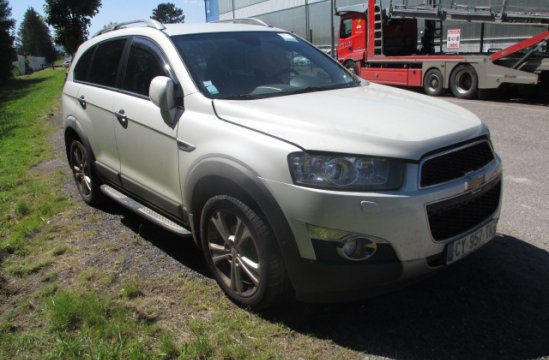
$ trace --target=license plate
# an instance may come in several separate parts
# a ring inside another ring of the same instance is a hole
[[[495,237],[496,231],[497,221],[495,220],[470,234],[449,244],[446,251],[447,257],[446,264],[450,264],[466,256],[488,242]]]

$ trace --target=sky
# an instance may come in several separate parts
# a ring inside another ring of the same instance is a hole
[[[102,0],[102,6],[96,16],[91,19],[91,25],[89,29],[90,37],[111,22],[120,22],[124,21],[144,18],[148,18],[152,15],[152,11],[159,3],[168,2],[174,3],[178,7],[182,9],[185,16],[185,22],[190,23],[205,22],[205,9],[204,0],[158,0],[154,1],[140,0],[123,1],[119,0]],[[12,18],[16,20],[16,31],[18,30],[27,9],[31,7],[41,15],[45,17],[44,8],[45,0],[7,0],[12,10]]]

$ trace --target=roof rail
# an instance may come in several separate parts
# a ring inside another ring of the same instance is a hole
[[[131,24],[144,23],[148,27],[154,28],[158,30],[163,30],[167,28],[160,22],[156,20],[148,18],[150,19],[139,19],[123,22],[117,23],[113,25],[106,27],[92,36],[94,37],[112,31],[119,29]]]
[[[212,21],[212,23],[225,23],[244,24],[251,25],[266,26],[268,27],[269,25],[263,21],[259,19],[255,18],[237,18],[235,19],[229,19]]]

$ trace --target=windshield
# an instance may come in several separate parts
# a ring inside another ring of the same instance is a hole
[[[356,86],[360,82],[330,58],[319,50],[289,33],[265,32],[222,32],[174,36],[172,39],[199,89],[206,97],[220,99],[238,99],[243,100],[285,95],[302,92],[317,91]]]

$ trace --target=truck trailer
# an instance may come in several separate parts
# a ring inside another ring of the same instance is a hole
[[[422,87],[428,95],[441,96],[448,88],[455,97],[467,99],[477,98],[480,90],[489,90],[512,86],[528,86],[549,89],[549,11],[509,11],[508,0],[504,0],[498,9],[488,6],[457,5],[453,2],[447,7],[442,6],[440,0],[430,0],[420,5],[409,5],[406,0],[401,4],[393,4],[392,0],[387,8],[382,8],[380,0],[366,0],[365,3],[337,8],[335,13],[341,17],[337,49],[338,61],[351,71],[369,81],[404,87]],[[540,33],[501,49],[485,49],[484,30],[485,24],[526,25],[540,27]],[[460,52],[461,27],[453,25],[448,27],[447,22],[458,23],[480,23],[479,48],[477,52]]]

